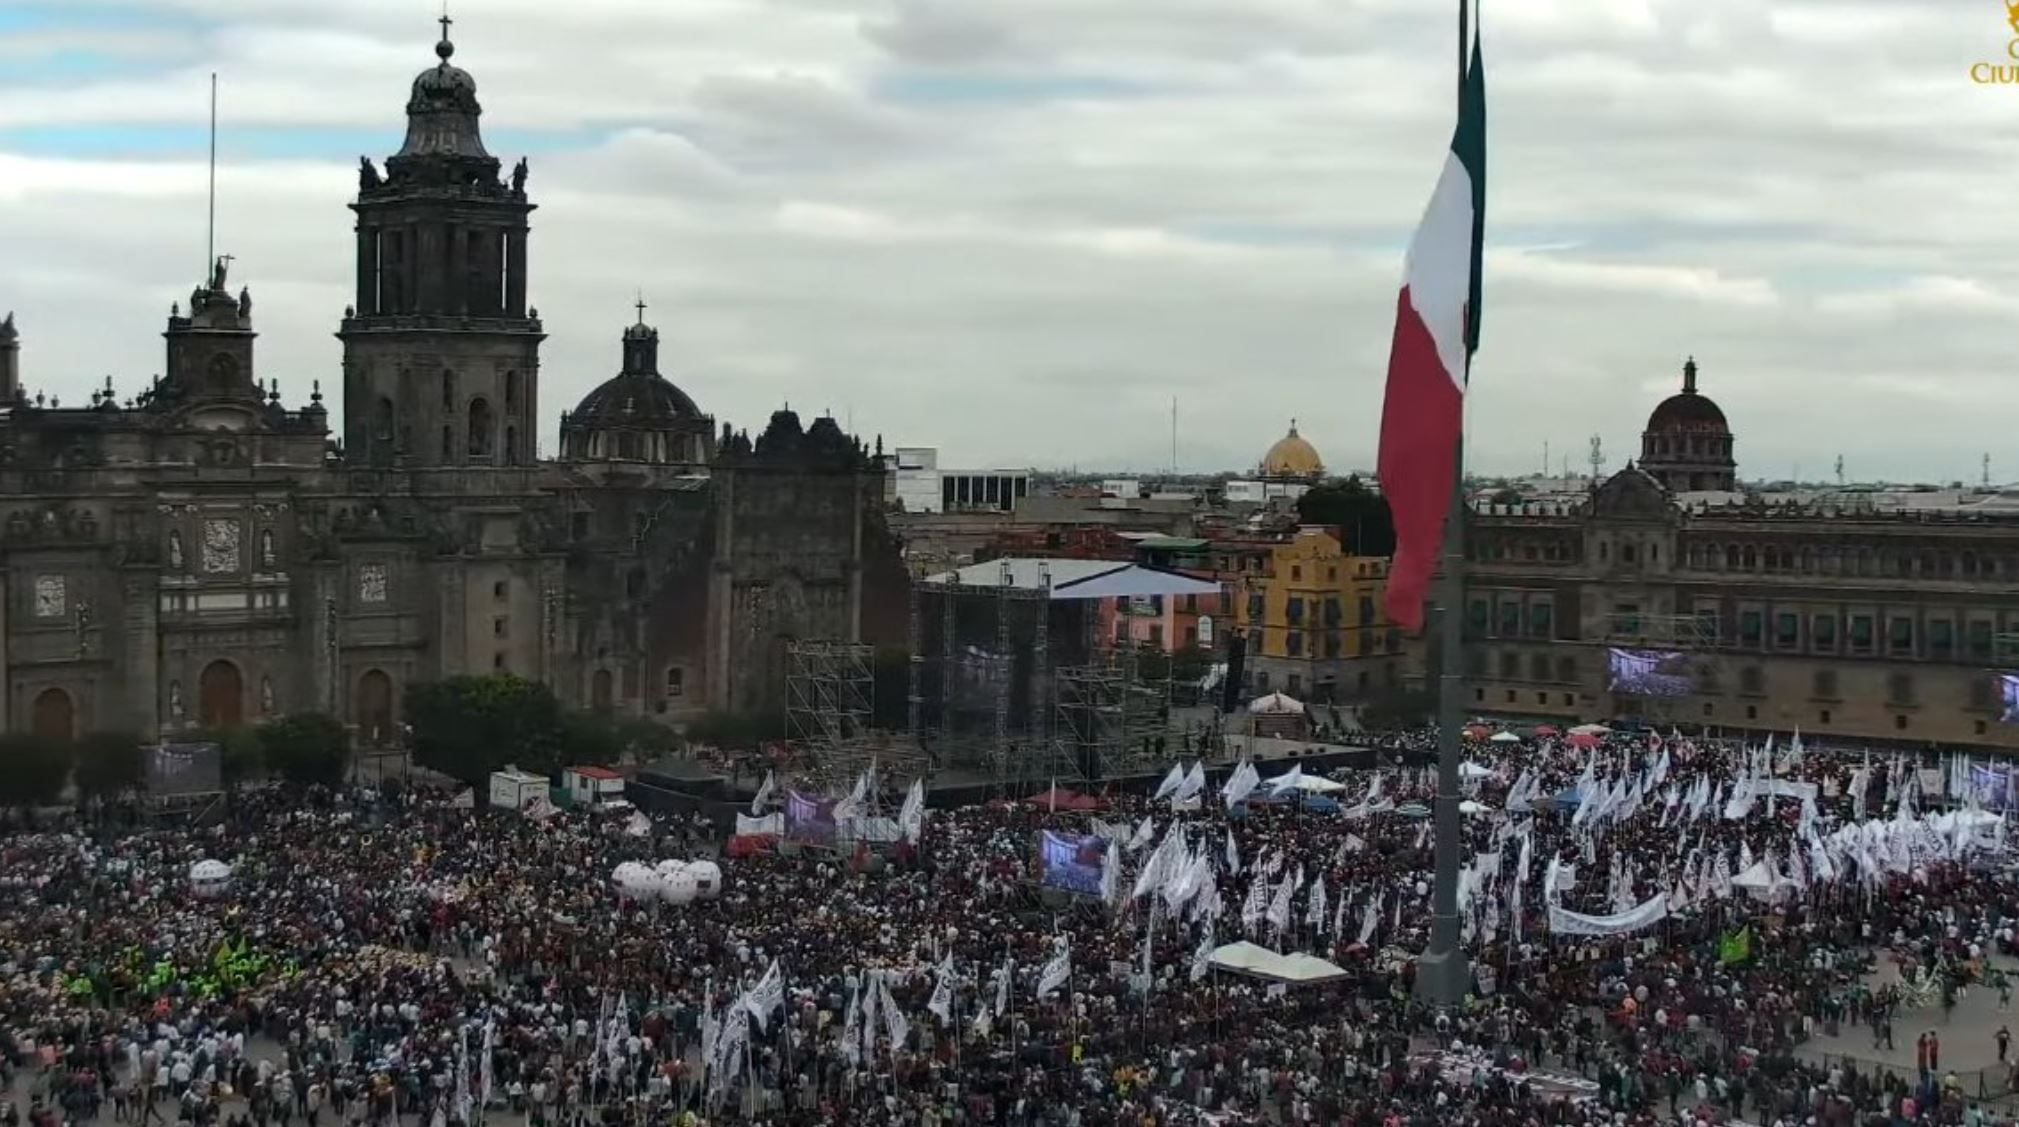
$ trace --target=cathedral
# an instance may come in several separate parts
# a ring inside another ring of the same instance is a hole
[[[617,373],[560,416],[559,457],[537,458],[543,325],[530,301],[528,164],[506,169],[483,146],[475,81],[455,64],[445,21],[438,62],[413,80],[404,145],[380,167],[362,158],[355,212],[355,299],[339,323],[345,415],[334,429],[318,383],[305,406],[289,407],[256,362],[253,294],[228,287],[229,258],[169,312],[164,373],[129,401],[107,388],[69,406],[25,392],[20,331],[10,313],[0,327],[0,724],[56,737],[110,729],[155,736],[244,725],[296,711],[325,711],[348,723],[362,746],[395,744],[407,686],[457,675],[507,671],[549,683],[565,703],[674,723],[706,711],[779,712],[790,641],[899,642],[905,575],[883,518],[880,460],[827,416],[807,424],[780,410],[757,437],[721,426],[659,371],[658,333],[640,318],[622,332]]]

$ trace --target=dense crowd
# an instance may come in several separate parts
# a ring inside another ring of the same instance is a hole
[[[147,1123],[580,1123],[1346,1123],[1357,1127],[1591,1125],[1744,1116],[1757,1123],[1954,1122],[1987,1113],[1923,1046],[1924,1067],[1885,1077],[1812,1063],[1796,1050],[1819,1024],[1865,1023],[1882,1042],[1907,1006],[1986,981],[1988,956],[2013,944],[2019,886],[2001,867],[2002,832],[1955,830],[1867,868],[1829,836],[1846,825],[1931,816],[1903,765],[1615,737],[1596,749],[1554,740],[1478,745],[1468,775],[1466,945],[1479,979],[1465,1006],[1435,1014],[1412,1003],[1414,962],[1430,926],[1428,779],[1415,769],[1346,773],[1334,807],[1263,801],[1268,785],[1231,809],[1211,790],[1189,811],[1121,796],[1093,815],[1007,802],[930,813],[919,838],[872,862],[865,851],[773,849],[727,860],[721,895],[679,906],[629,901],[609,881],[617,863],[691,857],[714,843],[694,820],[566,810],[541,819],[472,809],[443,791],[241,792],[214,826],[143,828],[72,822],[0,837],[0,1058],[17,1103],[0,1115],[46,1126],[105,1115]],[[1110,901],[1040,892],[1037,835],[1108,834],[1118,877]],[[1292,986],[1212,968],[1210,949],[1241,939],[1330,959],[1344,974]],[[786,986],[760,1024],[734,1009],[776,963]],[[1901,960],[1926,998],[1865,986],[1874,958]],[[1563,920],[1617,920],[1660,900],[1656,922],[1575,935]],[[228,885],[198,897],[187,873],[206,858],[231,866]],[[1780,879],[1755,892],[1732,884],[1747,857]],[[1817,785],[1811,800],[1758,793],[1761,779]],[[749,1034],[721,1059],[732,1012]],[[882,1021],[864,1004],[888,986]]]

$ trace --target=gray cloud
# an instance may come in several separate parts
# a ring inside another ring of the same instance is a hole
[[[536,200],[535,297],[551,333],[541,387],[549,447],[557,414],[617,366],[616,336],[641,288],[665,334],[667,370],[717,416],[754,426],[779,403],[842,415],[893,442],[942,445],[949,464],[1162,464],[1176,395],[1187,464],[1226,469],[1252,461],[1293,416],[1336,468],[1371,464],[1401,249],[1430,189],[1451,124],[1452,20],[1412,0],[1034,0],[1009,7],[922,0],[489,1],[456,24],[457,62],[475,73],[497,147],[530,151]],[[1840,450],[1854,475],[1967,477],[2019,397],[2004,378],[2019,272],[2003,215],[2013,90],[1973,87],[1968,64],[2004,52],[2003,10],[1960,0],[1526,0],[1487,12],[1493,130],[1487,332],[1472,384],[1473,465],[1493,471],[1537,466],[1543,442],[1581,464],[1586,435],[1601,433],[1616,465],[1690,352],[1737,428],[1742,471],[1820,473]],[[160,366],[159,319],[196,279],[203,247],[200,151],[118,160],[60,146],[66,128],[145,132],[200,124],[207,72],[224,74],[227,133],[221,235],[256,294],[263,366],[294,399],[338,371],[334,324],[346,298],[356,138],[397,147],[407,83],[431,58],[434,6],[414,0],[275,0],[238,11],[207,0],[126,0],[161,34],[78,26],[7,43],[1,61],[88,49],[122,60],[111,77],[0,82],[0,304],[20,311],[30,383],[79,399],[109,371],[130,391]],[[254,126],[327,131],[333,152],[258,155],[229,132]]]

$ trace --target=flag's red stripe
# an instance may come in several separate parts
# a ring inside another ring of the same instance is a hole
[[[1430,333],[1413,308],[1406,287],[1400,292],[1388,370],[1378,460],[1380,486],[1389,503],[1396,532],[1396,548],[1389,572],[1385,598],[1389,620],[1414,633],[1422,627],[1425,599],[1438,561],[1445,521],[1454,485],[1455,460],[1463,419],[1462,398],[1453,374],[1445,372]]]

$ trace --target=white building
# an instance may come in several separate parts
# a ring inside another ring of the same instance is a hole
[[[1029,493],[1030,472],[1026,470],[952,470],[939,468],[937,448],[926,447],[900,447],[884,458],[891,482],[886,499],[900,503],[906,512],[918,513],[1010,511]]]

